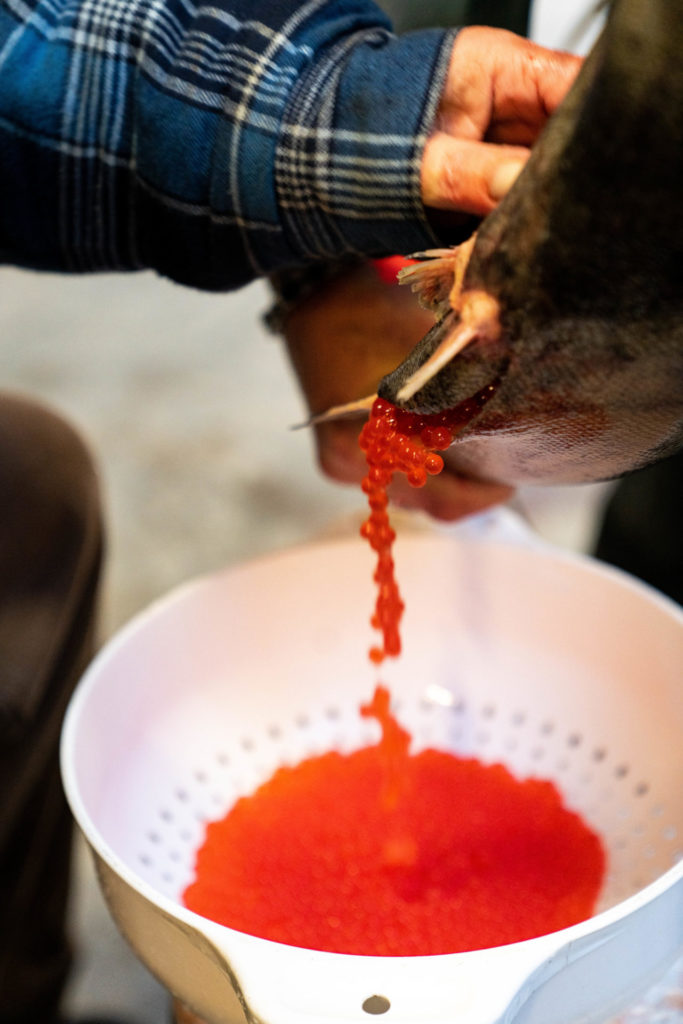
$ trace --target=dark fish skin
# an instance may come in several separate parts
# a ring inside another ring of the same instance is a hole
[[[405,402],[396,397],[406,381],[445,338],[461,326],[461,302],[455,304],[395,371],[383,379],[378,394],[409,409],[427,413],[451,408],[497,377],[501,379],[497,394],[459,436],[450,452],[457,467],[474,475],[506,483],[573,483],[613,478],[657,460],[683,447],[683,0],[617,0],[603,32],[563,104],[548,123],[525,168],[508,195],[480,227],[464,275],[462,298],[481,291],[496,299],[500,311],[495,331],[482,327],[473,341]]]

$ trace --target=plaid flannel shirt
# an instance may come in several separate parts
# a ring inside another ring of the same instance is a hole
[[[67,0],[0,0],[0,260],[34,268],[80,272],[150,268],[183,283],[207,289],[231,288],[273,271],[360,253],[374,255],[415,250],[434,243],[418,194],[420,158],[445,76],[453,33],[427,29],[396,38],[382,12],[369,0]]]

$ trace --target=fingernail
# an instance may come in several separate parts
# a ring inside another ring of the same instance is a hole
[[[492,198],[497,201],[502,199],[507,193],[515,181],[524,166],[524,161],[509,161],[498,166],[494,172],[489,184],[489,192]]]

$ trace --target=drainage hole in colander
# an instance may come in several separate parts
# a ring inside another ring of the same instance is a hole
[[[171,823],[174,817],[172,811],[166,808],[160,809],[159,815],[162,820],[167,823]]]
[[[375,994],[365,999],[362,1004],[362,1008],[366,1013],[375,1015],[384,1014],[389,1010],[391,1005],[389,999],[384,996]]]
[[[634,788],[634,796],[640,797],[646,795],[649,791],[649,786],[647,782],[642,781],[637,784]]]
[[[554,722],[548,720],[541,723],[539,732],[543,735],[547,736],[554,732],[555,726]]]
[[[677,838],[678,833],[677,828],[673,825],[669,825],[662,830],[662,835],[665,840],[672,841]]]
[[[511,721],[513,725],[518,727],[524,725],[526,721],[526,717],[525,713],[521,711],[517,711],[511,715]]]
[[[568,746],[572,748],[576,748],[580,745],[582,741],[582,736],[578,733],[571,733],[567,738],[567,742]]]
[[[592,753],[592,757],[595,762],[599,763],[605,760],[606,756],[606,750],[603,748],[595,748]]]
[[[614,773],[617,778],[624,778],[628,774],[629,770],[629,766],[625,764],[621,764],[615,767]]]

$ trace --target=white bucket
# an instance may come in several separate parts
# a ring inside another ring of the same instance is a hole
[[[423,957],[365,957],[316,952],[255,938],[205,920],[180,905],[206,821],[221,816],[240,794],[251,791],[279,765],[336,747],[350,749],[376,739],[376,727],[357,713],[376,685],[376,670],[369,664],[372,559],[362,541],[354,539],[296,549],[187,584],[137,618],[105,647],[82,679],[68,711],[62,742],[62,767],[68,799],[90,846],[113,917],[142,960],[171,992],[211,1024],[301,1024],[306,1021],[368,1024],[368,1013],[382,1011],[388,1024],[588,1024],[620,1011],[651,985],[683,951],[683,613],[678,606],[623,574],[584,558],[558,552],[532,538],[513,518],[498,514],[443,531],[410,534],[397,540],[397,570],[406,605],[402,658],[380,672],[418,746],[439,746],[506,765],[518,775],[553,779],[570,806],[602,835],[610,868],[597,914],[584,923],[532,940],[470,953]]]

